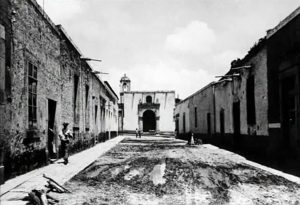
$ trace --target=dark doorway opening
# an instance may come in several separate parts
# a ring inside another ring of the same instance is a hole
[[[180,135],[179,134],[179,115],[178,114],[176,115],[175,128],[176,136]]]
[[[49,99],[48,100],[48,148],[49,158],[57,158],[56,152],[57,154],[56,145],[54,129],[55,118],[56,110],[56,101]]]
[[[281,97],[282,109],[282,113],[283,137],[283,141],[282,145],[283,145],[286,152],[288,152],[293,155],[296,154],[295,148],[297,143],[297,122],[299,119],[297,116],[297,106],[296,85],[296,77],[294,76],[289,76],[291,77],[287,77],[282,80],[282,90]]]
[[[221,109],[220,112],[220,131],[222,143],[224,143],[225,139],[224,141],[225,128],[225,124],[224,117],[225,119],[224,114],[224,109]]]
[[[207,113],[207,132],[208,136],[211,136],[211,114],[209,113]]]
[[[239,150],[240,146],[240,136],[241,138],[240,133],[240,101],[236,102],[234,102],[233,105],[233,119],[234,131],[233,142],[234,148],[235,150]]]
[[[186,120],[185,113],[183,113],[183,133],[186,133],[186,126],[185,122]]]
[[[156,117],[154,112],[150,110],[148,110],[143,113],[143,131],[146,132],[152,131],[156,131]]]

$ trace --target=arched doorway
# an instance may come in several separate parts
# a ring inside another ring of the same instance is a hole
[[[148,110],[143,113],[143,131],[146,132],[152,131],[156,131],[156,120],[155,113],[153,111],[149,110]]]

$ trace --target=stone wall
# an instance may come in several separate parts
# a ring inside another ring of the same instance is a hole
[[[228,78],[224,78],[217,82],[212,83],[193,94],[178,104],[175,110],[175,115],[179,120],[179,137],[183,138],[187,138],[186,133],[190,131],[194,133],[195,138],[200,138],[205,141],[219,145],[233,148],[234,146],[245,151],[249,151],[257,149],[268,152],[273,148],[273,143],[269,137],[268,126],[268,108],[267,65],[267,52],[266,47],[261,47],[260,50],[244,59],[242,64],[239,65],[240,69],[232,69],[227,74],[236,76]],[[247,90],[247,80],[253,75],[253,87],[254,103],[252,113],[254,117],[254,122],[249,122],[248,112],[250,104],[246,94],[252,90]],[[235,126],[233,104],[239,102],[240,109],[238,114],[240,119],[239,121],[240,127],[238,132],[235,132]],[[188,118],[186,123],[186,132],[183,131],[183,112]],[[224,120],[222,125],[221,121],[221,112]],[[221,126],[224,126],[223,130],[221,132]]]
[[[6,176],[10,176],[27,171],[31,169],[46,163],[47,150],[46,149],[48,128],[47,125],[47,99],[52,99],[57,101],[57,111],[59,112],[61,107],[60,92],[61,85],[60,82],[60,63],[59,59],[60,51],[60,42],[59,35],[54,26],[47,21],[47,17],[41,13],[35,2],[15,0],[11,1],[13,13],[14,13],[12,27],[13,36],[11,44],[13,45],[12,52],[11,85],[12,89],[11,94],[12,101],[9,107],[5,110],[10,113],[10,119],[6,122],[10,124],[9,135],[10,139],[9,144],[9,149],[6,153],[5,163],[4,161]],[[33,127],[29,127],[28,120],[28,66],[30,62],[37,67],[37,124]],[[57,122],[61,118],[57,115]]]
[[[191,132],[190,131],[190,119],[189,114],[190,116],[189,107],[189,99],[185,99],[185,100],[176,105],[175,112],[175,116],[178,121],[178,126],[177,131],[179,134],[183,134]],[[185,118],[185,122],[184,120]],[[184,127],[185,125],[185,129]]]
[[[9,123],[10,117],[9,107],[11,102],[11,58],[11,44],[12,40],[11,23],[11,3],[7,0],[2,0],[0,3],[0,111],[1,115],[0,120],[0,186],[4,181],[4,157],[5,153],[9,150],[9,133],[10,127]]]
[[[202,135],[205,134],[211,135],[214,134],[215,127],[214,122],[214,86],[213,84],[209,84],[209,85],[205,87],[195,94],[190,98],[189,108],[189,112],[190,128],[191,132]],[[197,124],[195,124],[195,114],[197,114]],[[195,113],[195,108],[197,109],[197,113]]]
[[[1,79],[5,79],[0,83],[0,105],[1,117],[0,134],[1,138],[0,172],[2,159],[4,155],[5,179],[9,178],[47,164],[49,158],[56,158],[61,156],[60,141],[58,135],[62,127],[63,122],[69,122],[69,129],[73,132],[74,138],[70,144],[70,152],[74,153],[92,146],[99,138],[108,139],[109,131],[113,132],[112,136],[116,136],[118,120],[112,120],[117,113],[117,99],[112,100],[110,92],[103,82],[94,74],[88,63],[81,59],[81,53],[61,26],[55,26],[49,18],[39,6],[35,0],[9,0],[0,2],[1,9],[0,18],[0,61]],[[36,119],[29,125],[29,100],[36,108]],[[33,81],[29,76],[31,67],[36,67],[37,71]],[[29,97],[32,90],[36,90],[36,101]],[[113,106],[107,106],[114,100]],[[111,127],[106,127],[107,121]],[[96,111],[94,105],[98,106]],[[100,100],[104,98],[104,103]]]

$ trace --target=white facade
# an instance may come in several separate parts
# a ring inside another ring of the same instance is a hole
[[[175,131],[175,122],[173,118],[174,111],[175,107],[175,91],[130,91],[130,80],[125,76],[121,78],[120,92],[120,96],[121,104],[120,104],[122,119],[121,126],[119,127],[120,131],[128,132],[135,131],[137,128],[145,132],[163,133]]]

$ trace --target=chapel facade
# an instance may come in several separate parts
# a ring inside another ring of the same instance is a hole
[[[169,91],[165,90],[159,91],[131,91],[131,82],[129,78],[125,74],[120,81],[120,93],[119,116],[119,132],[129,133],[139,129],[145,133],[155,134],[159,134],[174,133],[175,127],[175,123],[173,118],[173,114],[175,107],[175,91]]]

